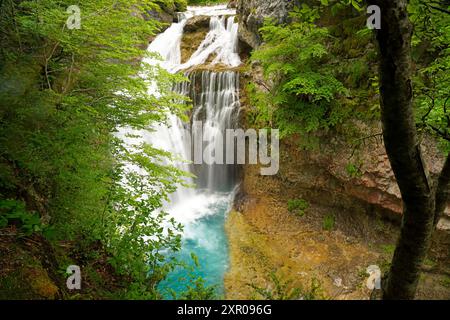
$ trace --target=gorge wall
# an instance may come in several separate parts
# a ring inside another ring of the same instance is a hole
[[[258,31],[263,25],[265,19],[269,18],[281,23],[287,22],[289,18],[289,13],[299,1],[297,0],[276,0],[272,1],[258,0],[238,0],[231,3],[236,6],[239,19],[239,36],[241,41],[254,49],[260,45],[262,41]]]
[[[307,291],[313,289],[315,281],[319,281],[323,296],[341,299],[367,299],[371,295],[365,284],[367,266],[375,264],[387,271],[395,246],[402,214],[402,200],[381,137],[381,126],[378,122],[370,123],[355,121],[353,125],[363,132],[361,145],[356,149],[348,145],[346,137],[335,132],[319,136],[319,145],[310,151],[300,148],[299,136],[281,140],[280,155],[280,172],[275,176],[262,177],[256,166],[244,166],[241,187],[235,203],[235,211],[230,214],[226,227],[230,241],[231,267],[225,279],[227,298],[239,299],[256,297],[254,287],[270,289],[275,287],[273,276],[289,283],[287,288],[302,288]],[[252,51],[263,43],[258,31],[268,17],[282,23],[289,21],[289,13],[296,1],[282,0],[273,1],[253,0],[238,0],[231,3],[237,7],[239,23],[239,40]],[[441,220],[430,255],[430,266],[424,267],[426,274],[422,280],[418,294],[419,298],[448,297],[448,290],[440,284],[443,280],[442,270],[447,271],[450,264],[449,239],[450,220],[448,216]],[[440,172],[443,156],[431,139],[425,137],[422,145],[431,174],[436,175]],[[242,98],[243,114],[251,108],[245,94],[246,83],[264,83],[260,67],[254,62],[242,76]],[[288,202],[297,198],[308,202],[308,207],[300,217],[288,209]],[[331,229],[325,225],[332,220]],[[248,126],[243,115],[243,126]]]
[[[360,121],[355,121],[354,125],[359,131],[365,133],[361,137],[361,146],[357,149],[350,147],[345,137],[335,132],[331,136],[323,135],[319,137],[320,145],[316,150],[308,151],[303,151],[296,147],[298,141],[294,139],[286,139],[282,142],[284,153],[281,159],[281,169],[277,178],[285,182],[287,187],[301,186],[302,190],[310,190],[311,195],[321,190],[328,195],[325,200],[320,196],[320,202],[326,201],[333,206],[349,207],[351,202],[359,203],[365,207],[365,211],[371,212],[376,211],[391,220],[399,222],[402,211],[402,203],[399,190],[386,153],[381,135],[382,131],[381,126],[378,122],[364,123]],[[239,23],[239,39],[254,49],[261,45],[262,40],[258,31],[263,25],[265,19],[273,19],[281,23],[289,21],[289,13],[298,2],[289,0],[266,1],[260,0],[237,0],[234,4],[237,8]],[[425,137],[422,146],[430,172],[434,177],[440,172],[444,158],[432,138]],[[259,84],[264,82],[259,66],[254,63],[250,71],[243,74],[243,86],[251,82]],[[441,229],[448,228],[447,216],[440,224]],[[348,164],[352,164],[354,172],[349,172]],[[247,101],[243,101],[244,108],[250,108]],[[265,83],[264,87],[270,87],[269,83]],[[309,177],[304,174],[308,173]]]

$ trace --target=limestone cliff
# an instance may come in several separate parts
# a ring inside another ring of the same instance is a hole
[[[261,43],[261,38],[258,31],[263,25],[265,19],[270,18],[280,23],[287,22],[289,18],[289,11],[300,1],[296,0],[274,0],[270,1],[264,0],[238,0],[236,3],[238,18],[239,16],[239,35],[241,42],[253,48],[258,47]]]
[[[255,297],[254,285],[260,288],[270,288],[274,286],[269,274],[275,273],[281,279],[291,281],[292,287],[301,287],[306,290],[314,278],[319,280],[325,296],[340,299],[367,299],[370,294],[365,285],[367,267],[372,264],[379,265],[385,272],[389,266],[398,232],[402,213],[402,202],[399,190],[387,156],[381,136],[381,126],[378,122],[366,123],[355,120],[352,125],[361,132],[360,143],[356,148],[350,145],[344,134],[338,132],[318,134],[319,146],[311,150],[301,149],[298,136],[281,141],[280,156],[280,171],[276,176],[261,177],[258,167],[247,165],[243,167],[241,187],[236,199],[235,212],[231,213],[227,223],[227,231],[230,241],[231,268],[225,278],[227,297],[233,299],[247,299]],[[262,41],[258,31],[266,18],[272,18],[281,23],[287,22],[295,1],[283,0],[268,1],[260,0],[236,0],[236,5],[240,24],[239,35],[242,44],[254,50],[260,46]],[[418,298],[448,298],[448,289],[443,285],[450,260],[449,218],[445,217],[440,223],[433,245],[418,294]],[[242,127],[251,127],[246,121],[245,112],[252,108],[245,94],[245,83],[257,83],[266,88],[271,86],[264,81],[259,67],[255,62],[242,76]],[[435,176],[439,173],[444,157],[430,137],[424,137],[422,144],[431,174]],[[308,208],[301,216],[289,210],[288,202],[297,199],[306,200]]]

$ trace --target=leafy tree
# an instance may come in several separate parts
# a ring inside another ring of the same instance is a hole
[[[380,53],[380,87],[383,130],[386,149],[402,195],[403,203],[403,218],[400,237],[397,244],[388,277],[383,289],[383,299],[414,299],[419,278],[421,266],[427,255],[436,220],[443,212],[449,198],[450,170],[450,157],[448,156],[441,173],[437,179],[431,178],[422,157],[422,153],[416,127],[413,102],[411,40],[412,36],[412,25],[409,19],[407,9],[407,1],[403,0],[387,1],[381,0],[370,3],[380,6],[382,13],[382,28],[376,32]],[[439,124],[433,124],[425,119],[427,126]],[[442,56],[438,53],[437,64]],[[441,90],[437,89],[434,93],[439,94]],[[436,41],[445,40],[444,36]],[[445,102],[443,106],[445,112]]]
[[[316,26],[315,22],[319,16],[318,8],[312,9],[305,4],[301,7],[294,10],[291,15],[292,23],[284,25],[278,25],[269,20],[261,30],[264,42],[260,49],[254,52],[252,56],[253,61],[261,64],[266,82],[270,83],[270,88],[260,83],[250,85],[253,103],[257,108],[255,122],[261,125],[274,125],[280,128],[282,137],[298,133],[307,134],[322,129],[327,129],[334,126],[343,119],[345,112],[334,102],[338,96],[346,94],[347,91],[344,86],[334,75],[329,53],[326,45],[328,34],[327,28]]]
[[[145,143],[129,147],[117,133],[123,127],[138,133],[166,120],[168,112],[183,115],[186,108],[185,99],[172,92],[173,84],[184,79],[141,61],[144,56],[155,56],[145,50],[149,40],[162,27],[156,20],[143,20],[147,12],[159,8],[155,1],[143,0],[85,0],[78,3],[81,10],[81,29],[70,30],[65,23],[69,16],[66,10],[74,1],[45,1],[5,0],[0,3],[0,104],[0,222],[10,224],[12,216],[6,204],[15,201],[25,204],[26,211],[39,216],[43,227],[52,226],[55,231],[55,241],[68,240],[87,244],[100,241],[110,254],[110,262],[116,271],[129,279],[130,297],[157,298],[156,285],[171,268],[172,263],[162,254],[162,250],[176,250],[180,247],[179,226],[160,209],[164,202],[182,181],[183,173],[173,167],[161,165],[162,160],[172,156]],[[148,92],[149,84],[156,84],[159,95]],[[134,166],[137,170],[130,171],[129,166]],[[24,227],[31,225],[24,220]]]
[[[413,46],[413,50],[412,54],[413,60],[419,67],[413,78],[415,91],[415,105],[417,110],[416,121],[418,122],[419,132],[425,131],[430,133],[440,140],[442,148],[447,153],[450,149],[450,75],[450,13],[445,13],[445,6],[438,6],[422,1],[416,0],[410,2],[408,8],[411,20],[414,24],[414,32],[412,42]],[[441,7],[444,12],[439,10]]]

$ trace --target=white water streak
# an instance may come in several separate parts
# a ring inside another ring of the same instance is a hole
[[[148,51],[159,55],[162,60],[154,58],[148,58],[143,61],[154,66],[159,66],[173,73],[193,67],[204,64],[212,54],[216,56],[211,64],[221,64],[231,68],[239,66],[241,62],[238,53],[238,24],[234,22],[235,10],[229,9],[224,5],[208,7],[188,7],[188,11],[179,15],[180,21],[173,24],[155,39],[148,47]],[[171,195],[170,203],[166,204],[167,211],[179,222],[186,225],[204,216],[215,212],[210,208],[219,201],[232,201],[229,195],[199,192],[191,188],[180,187],[176,193]],[[188,159],[191,150],[187,150],[191,145],[187,140],[185,125],[176,115],[169,115],[167,125],[160,125],[154,128],[154,132],[135,132],[131,130],[126,130],[120,134],[126,140],[126,134],[140,134],[143,141],[183,159]],[[224,117],[224,112],[229,115],[232,109],[236,107],[236,74],[229,72],[223,78],[226,92],[219,88],[215,89],[213,82],[217,76],[213,73],[208,73],[211,90],[207,92],[205,98],[209,100],[203,106],[209,109],[208,114],[209,124]],[[184,27],[189,19],[199,15],[211,16],[209,33],[187,63],[181,64],[181,44]],[[178,162],[176,163],[165,163],[175,166],[184,171],[190,171],[190,166],[186,163]],[[156,83],[152,83],[148,88],[149,94],[159,96]],[[180,89],[182,94],[188,94],[189,84],[185,84]],[[189,184],[193,184],[193,180],[189,178],[185,180]],[[208,134],[214,134],[210,130]]]

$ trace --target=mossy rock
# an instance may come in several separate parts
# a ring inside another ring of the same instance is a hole
[[[188,20],[184,28],[184,32],[186,33],[190,33],[197,32],[203,30],[209,30],[209,27],[211,18],[208,16],[199,15]]]
[[[52,300],[56,298],[58,293],[58,288],[52,281],[49,277],[47,273],[43,268],[40,267],[30,268],[23,271],[30,284],[31,288],[36,294],[44,299],[50,299]]]
[[[47,272],[42,266],[39,260],[19,246],[13,245],[12,251],[13,255],[9,254],[7,259],[4,255],[8,252],[0,251],[0,257],[3,261],[0,277],[0,300],[22,300],[35,299],[52,300],[58,298],[59,290],[55,284],[50,278]]]
[[[208,28],[204,28],[195,32],[185,33],[183,36],[181,46],[181,51],[182,63],[186,63],[189,59],[197,49],[205,38],[208,32]]]

